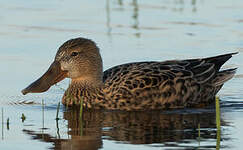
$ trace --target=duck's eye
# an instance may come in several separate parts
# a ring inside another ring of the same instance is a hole
[[[73,52],[72,51],[71,56],[77,56],[78,54],[78,52]]]

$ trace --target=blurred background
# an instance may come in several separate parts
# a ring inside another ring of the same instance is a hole
[[[0,148],[9,148],[16,144],[23,144],[23,150],[29,144],[32,148],[41,149],[52,146],[48,143],[34,140],[32,131],[30,136],[21,130],[32,129],[37,132],[45,132],[50,136],[55,137],[56,131],[54,116],[55,116],[57,104],[61,99],[63,92],[62,88],[66,88],[68,84],[68,79],[53,87],[47,92],[40,94],[32,94],[22,97],[21,90],[44,73],[52,61],[59,46],[66,41],[72,38],[81,37],[89,38],[95,41],[100,48],[105,70],[119,64],[138,61],[180,59],[205,57],[233,52],[241,52],[225,65],[225,67],[239,67],[237,75],[223,87],[219,94],[223,106],[222,115],[227,123],[223,125],[223,133],[226,137],[221,142],[222,148],[240,149],[243,131],[241,127],[243,123],[242,116],[243,83],[242,79],[243,39],[243,0],[237,0],[232,1],[226,0],[105,0],[82,1],[78,0],[56,0],[26,1],[11,0],[7,1],[0,1],[0,98],[0,108],[3,108],[5,116],[4,122],[10,116],[10,130],[2,129],[2,140],[0,144]],[[138,142],[138,147],[128,143],[129,139],[123,140],[119,138],[106,138],[113,135],[107,134],[101,136],[98,148],[109,149],[120,147],[126,149],[143,148],[141,149],[167,147],[164,140],[150,142],[151,145],[145,145],[147,142]],[[69,120],[63,116],[67,112],[63,107],[61,115],[62,139],[69,139]],[[47,111],[45,125],[48,130],[41,130],[41,99],[45,100]],[[187,138],[182,136],[179,141],[189,141],[189,150],[199,146],[194,137]],[[215,148],[215,136],[210,137],[204,141],[205,148]],[[22,113],[27,114],[27,123],[22,124],[18,121]],[[113,125],[106,125],[110,128],[101,128],[101,132],[107,132],[113,129]],[[183,149],[185,143],[176,142],[176,149]],[[205,125],[204,127],[214,131],[215,127]],[[206,118],[215,114],[207,115],[211,110],[206,110]],[[205,114],[201,110],[195,114]],[[160,143],[153,147],[154,142]]]

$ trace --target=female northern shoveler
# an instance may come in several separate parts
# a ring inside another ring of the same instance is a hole
[[[65,42],[58,50],[54,61],[45,74],[22,91],[22,94],[43,92],[46,91],[53,85],[67,77],[71,78],[71,82],[63,97],[62,101],[64,105],[79,105],[82,98],[83,106],[87,108],[117,110],[141,110],[164,109],[172,108],[201,107],[214,102],[216,93],[219,91],[223,84],[234,76],[236,68],[220,71],[219,70],[222,65],[236,53],[232,53],[208,58],[198,59],[176,60],[160,62],[151,61],[149,62],[138,62],[125,64],[113,67],[103,72],[102,61],[99,51],[99,49],[93,41],[85,38],[76,38]]]

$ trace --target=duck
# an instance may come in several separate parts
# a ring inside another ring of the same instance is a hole
[[[66,78],[71,78],[70,83],[62,98],[62,104],[69,106],[78,106],[83,105],[83,108],[88,109],[122,110],[127,111],[161,110],[191,108],[200,108],[205,107],[215,102],[215,96],[222,87],[225,82],[231,79],[235,75],[237,68],[232,68],[221,70],[221,66],[234,55],[238,52],[220,55],[212,57],[180,60],[154,61],[133,62],[119,65],[103,71],[103,64],[99,49],[95,42],[90,39],[79,37],[67,41],[59,47],[54,60],[47,71],[38,79],[22,90],[22,94],[33,93],[39,93],[47,91],[51,87]]]

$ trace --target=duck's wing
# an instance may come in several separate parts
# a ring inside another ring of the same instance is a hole
[[[106,86],[105,90],[111,99],[120,102],[113,105],[117,107],[123,107],[123,105],[131,104],[135,108],[128,107],[126,108],[135,109],[165,108],[176,108],[188,106],[194,106],[201,103],[209,103],[213,98],[219,89],[222,87],[223,83],[232,78],[235,72],[235,69],[231,69],[223,71],[219,71],[220,67],[229,59],[231,58],[234,53],[223,55],[214,57],[198,59],[176,60],[160,62],[141,62],[119,65],[105,71],[104,74],[104,82]]]
[[[161,62],[153,62],[155,61],[147,62],[138,62],[125,64],[117,66],[116,66],[105,71],[103,77],[103,81],[106,82],[114,78],[118,80],[119,77],[124,76],[128,76],[135,73],[135,74],[139,74],[143,75],[152,73],[153,72],[154,74],[167,73],[171,74],[176,77],[191,78],[192,78],[198,81],[198,83],[204,83],[213,78],[216,74],[220,72],[219,70],[224,63],[232,57],[232,55],[236,54],[238,53],[228,53],[230,54],[226,54],[212,57],[198,59],[176,60],[167,61]],[[228,71],[226,72],[228,73],[233,71],[236,69],[232,69]],[[223,72],[219,74],[222,75]],[[131,75],[130,78],[132,77]]]
[[[137,70],[137,72],[140,67],[141,69],[141,66],[145,66],[150,65],[158,62],[152,61],[150,62],[136,62],[124,64],[116,66],[113,67],[108,69],[105,72],[104,70],[103,77],[103,82],[106,82],[114,78],[115,77],[119,76],[123,76],[130,72],[134,70]]]

